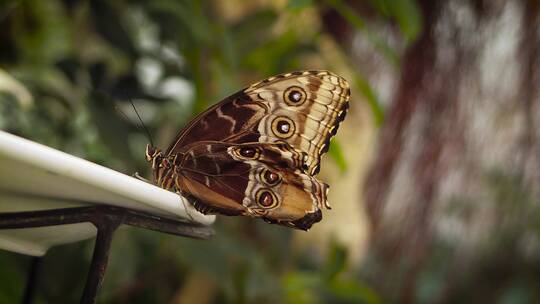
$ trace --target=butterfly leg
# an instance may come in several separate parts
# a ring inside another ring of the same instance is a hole
[[[195,221],[193,217],[191,212],[199,212],[194,206],[193,202],[192,197],[189,199],[182,195],[181,191],[176,191],[176,195],[177,194],[182,197],[181,198],[182,203],[186,212],[186,213],[191,221]],[[187,200],[187,204],[186,202]]]
[[[135,172],[132,176],[142,181],[146,182],[150,184],[155,184],[153,183],[149,180],[141,176],[140,176],[138,172]]]

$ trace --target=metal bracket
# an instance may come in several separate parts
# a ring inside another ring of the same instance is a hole
[[[15,229],[30,228],[89,222],[97,228],[97,234],[90,268],[81,300],[83,304],[95,303],[97,295],[102,284],[108,262],[110,247],[114,233],[119,226],[123,224],[186,237],[201,239],[207,239],[215,233],[211,227],[190,223],[183,222],[138,211],[123,208],[104,206],[69,208],[35,211],[0,213],[0,229]],[[34,298],[41,258],[34,258],[31,265],[23,298],[21,303],[32,303]]]

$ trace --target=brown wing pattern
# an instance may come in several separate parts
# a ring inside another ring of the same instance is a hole
[[[204,213],[219,213],[229,215],[243,215],[262,218],[270,222],[306,230],[310,228],[313,223],[319,221],[322,217],[320,209],[327,204],[326,195],[328,186],[309,175],[296,168],[296,162],[301,156],[287,144],[254,144],[238,145],[215,142],[200,142],[193,146],[184,156],[176,171],[176,184],[190,200],[197,209]]]
[[[318,173],[321,155],[328,151],[330,138],[335,135],[340,123],[345,117],[347,111],[350,92],[348,82],[341,77],[327,71],[305,71],[278,75],[259,82],[227,98],[195,118],[177,137],[173,145],[167,150],[166,155],[172,155],[189,149],[191,144],[201,141],[217,141],[233,143],[258,142],[270,143],[281,142],[286,142],[299,152],[305,154],[304,167],[305,172],[314,175]]]
[[[305,71],[278,75],[252,85],[221,101],[192,120],[179,134],[171,146],[163,153],[152,147],[147,147],[146,158],[151,162],[155,180],[160,187],[181,193],[201,212],[260,217],[269,222],[306,230],[322,219],[321,206],[329,207],[326,197],[328,186],[313,177],[319,172],[321,155],[328,151],[330,138],[335,135],[341,121],[345,118],[350,93],[348,84],[344,79],[328,71]]]
[[[267,109],[267,114],[258,123],[257,131],[260,135],[259,142],[272,142],[283,140],[299,151],[306,153],[305,164],[305,169],[310,175],[318,174],[321,155],[328,151],[330,138],[335,135],[340,123],[345,117],[347,111],[350,92],[348,83],[342,78],[327,71],[308,71],[282,75],[274,77],[253,85],[244,91],[252,101],[263,104]]]

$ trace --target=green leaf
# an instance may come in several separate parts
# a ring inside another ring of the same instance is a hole
[[[244,58],[244,64],[248,67],[259,70],[261,75],[268,76],[276,74],[281,72],[298,68],[298,59],[300,55],[312,52],[313,54],[315,51],[314,45],[307,43],[303,43],[301,38],[293,31],[288,31],[280,36],[262,45],[254,50]]]
[[[317,303],[320,301],[317,301],[318,296],[316,292],[323,284],[320,277],[317,273],[309,272],[298,271],[289,274],[284,278],[283,282],[284,288],[286,292],[287,303]]]
[[[187,34],[197,45],[193,45],[195,48],[200,45],[210,44],[215,37],[213,35],[213,26],[215,23],[208,18],[202,4],[198,1],[173,1],[156,0],[148,3],[150,12],[152,12],[161,16],[166,16],[175,23],[175,25],[182,29],[178,34]]]
[[[422,21],[421,14],[417,5],[415,1],[409,0],[396,0],[390,1],[386,0],[390,9],[392,15],[396,20],[401,30],[404,34],[408,42],[414,41],[418,36],[421,31],[422,25]]]
[[[2,283],[2,288],[0,288],[0,303],[15,303],[21,299],[20,296],[22,292],[24,287],[22,283],[24,279],[24,275],[20,268],[19,263],[15,263],[19,260],[22,260],[22,257],[16,257],[13,253],[2,251],[4,252],[0,252],[0,280]]]
[[[329,151],[329,155],[334,159],[339,168],[341,172],[345,172],[347,169],[347,163],[343,152],[341,146],[336,139],[333,139],[330,145]]]
[[[299,11],[308,7],[312,5],[314,1],[310,0],[290,0],[287,5],[286,9],[293,11]]]
[[[370,0],[371,5],[381,14],[387,18],[394,19],[405,36],[408,42],[414,41],[420,32],[422,27],[422,21],[421,14],[415,0]]]
[[[345,270],[346,266],[347,256],[347,251],[345,247],[339,244],[335,240],[331,244],[331,250],[329,254],[326,262],[322,270],[322,274],[327,280],[331,280],[335,278],[338,274]]]
[[[384,115],[385,117],[384,111],[379,101],[375,91],[371,86],[367,80],[359,73],[355,73],[354,78],[354,82],[356,86],[360,91],[366,99],[373,115],[375,122],[377,127],[381,126],[384,120]]]
[[[242,58],[266,42],[271,39],[271,33],[264,30],[273,26],[279,17],[274,10],[260,10],[244,17],[230,28],[231,34],[234,41],[234,49],[238,57]]]
[[[376,50],[380,52],[393,66],[398,67],[399,65],[399,57],[396,51],[381,37],[367,27],[365,22],[362,17],[355,13],[353,9],[346,4],[339,0],[326,0],[327,4],[334,9],[341,15],[353,26],[367,37],[368,41],[372,43]]]
[[[382,303],[381,299],[373,289],[355,280],[351,279],[337,279],[339,280],[334,280],[329,284],[328,288],[332,295],[333,303],[364,303],[377,304]]]

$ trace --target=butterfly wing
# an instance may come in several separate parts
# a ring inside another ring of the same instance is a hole
[[[327,185],[297,169],[303,157],[288,144],[281,143],[273,144],[257,143],[241,144],[237,145],[220,142],[199,142],[187,151],[179,167],[176,182],[178,188],[183,189],[183,195],[187,196],[196,208],[203,213],[217,213],[229,215],[245,215],[255,217],[260,217],[270,222],[306,230],[310,228],[312,224],[321,220],[322,214],[320,210],[323,205],[327,205],[326,197]]]
[[[180,192],[189,199],[198,210],[205,213],[219,213],[229,215],[245,215],[262,218],[269,222],[306,230],[322,218],[321,207],[329,207],[326,197],[328,186],[313,177],[319,171],[321,155],[328,151],[330,139],[336,132],[348,109],[349,87],[345,79],[326,71],[306,71],[278,75],[252,85],[221,101],[192,120],[179,134],[171,146],[163,153],[152,147],[147,147],[146,156],[152,166],[157,184],[163,188]]]
[[[198,116],[183,130],[165,153],[169,156],[185,152],[200,141],[216,141],[236,144],[249,142],[272,143],[286,142],[294,149],[303,155],[302,169],[311,176],[319,172],[321,155],[328,151],[330,138],[336,134],[339,124],[345,118],[350,93],[347,81],[341,77],[327,71],[305,71],[278,75],[259,82],[225,99]]]

